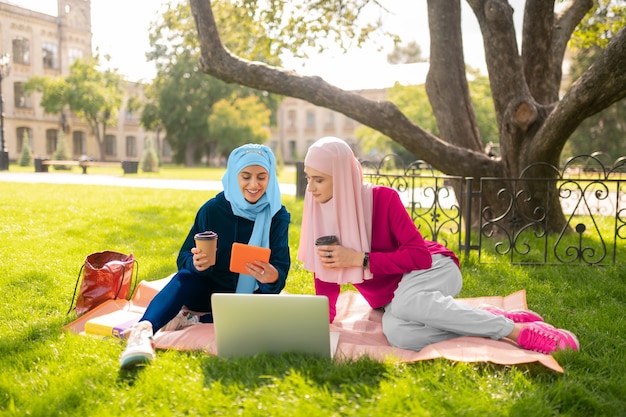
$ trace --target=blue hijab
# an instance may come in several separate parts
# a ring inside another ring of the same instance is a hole
[[[257,246],[268,247],[270,243],[269,236],[272,217],[280,210],[282,205],[280,191],[276,173],[276,167],[275,156],[269,147],[256,144],[246,144],[232,151],[228,159],[227,168],[222,179],[225,197],[230,203],[234,214],[254,222],[253,230],[248,244]],[[269,175],[268,187],[262,197],[254,204],[249,203],[243,196],[239,185],[238,176],[241,170],[252,165],[257,165],[266,169]],[[257,282],[255,278],[246,274],[240,274],[236,292],[241,293],[252,293],[257,287]]]

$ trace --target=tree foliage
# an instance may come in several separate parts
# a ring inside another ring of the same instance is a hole
[[[118,112],[122,104],[123,93],[122,84],[122,77],[114,70],[100,71],[97,66],[99,57],[92,59],[77,59],[71,64],[69,75],[56,77],[46,76],[33,76],[25,84],[25,90],[42,92],[41,105],[48,114],[63,114],[66,108],[88,124],[98,143],[100,152],[100,159],[104,160],[105,155],[104,146],[104,139],[107,127],[115,124]]]
[[[624,0],[597,0],[587,14],[587,15],[578,25],[573,35],[570,45],[573,50],[596,48],[602,49],[606,47],[608,43],[620,30],[626,26],[626,7],[624,7]]]
[[[160,163],[159,162],[159,158],[151,138],[148,138],[146,141],[144,151],[141,162],[141,167],[142,171],[147,172],[158,172]]]
[[[572,134],[563,152],[563,159],[567,159],[572,156],[600,152],[604,156],[600,159],[609,166],[619,158],[626,155],[626,99],[623,99],[613,105],[584,120]],[[575,80],[589,67],[601,50],[596,44],[586,48],[577,48],[572,58],[570,68],[570,77]]]
[[[218,153],[221,155],[226,155],[235,148],[248,143],[263,143],[270,138],[269,130],[270,110],[265,107],[256,96],[249,96],[244,98],[237,98],[232,102],[225,100],[221,100],[214,105],[212,113],[209,117],[208,123],[209,129],[208,134],[210,139],[218,144]]]
[[[429,70],[426,82],[426,90],[439,131],[437,135],[414,123],[392,102],[374,102],[331,85],[318,77],[300,75],[290,71],[235,55],[223,45],[220,35],[237,29],[220,24],[210,0],[190,0],[201,46],[201,71],[225,81],[302,99],[316,105],[337,111],[388,136],[419,158],[448,174],[475,177],[517,177],[528,165],[539,162],[558,165],[561,152],[573,131],[586,119],[626,97],[626,28],[611,35],[601,55],[561,97],[562,65],[568,43],[575,29],[597,3],[592,0],[567,0],[558,6],[554,0],[525,0],[520,46],[513,18],[513,9],[507,0],[467,0],[481,30],[495,113],[501,157],[493,158],[485,152],[469,89],[463,51],[460,0],[427,0],[430,40]],[[328,1],[304,0],[298,3],[314,10],[332,10],[332,18],[354,17],[370,3],[366,0]],[[539,181],[525,185],[529,194],[537,197],[534,203],[553,213],[562,213],[556,193],[547,193],[547,188],[555,186],[553,181]],[[289,20],[290,2],[283,0],[264,2],[250,0],[236,3],[254,3],[259,10],[281,10],[275,26]],[[482,190],[494,210],[506,210],[506,204],[497,198],[496,190]],[[331,19],[312,22],[308,33],[318,33],[319,25],[331,28]],[[548,228],[557,232],[566,225],[565,217],[561,215]],[[545,170],[538,170],[533,174],[542,178],[555,175]],[[529,205],[525,209],[531,217],[535,207]],[[372,7],[381,7],[381,2],[371,2]],[[264,27],[266,19],[258,19],[258,24]],[[255,18],[265,16],[258,10]],[[344,30],[340,24],[332,30]]]
[[[66,137],[63,131],[64,130],[60,130],[57,138],[56,149],[53,155],[53,159],[59,161],[65,161],[69,160],[67,147]],[[54,165],[54,169],[59,170],[70,170],[72,166],[64,165]]]
[[[432,111],[424,85],[402,85],[398,83],[388,90],[388,99],[397,105],[400,110],[414,123],[435,135],[440,133]],[[495,115],[488,79],[475,70],[467,70],[474,76],[473,80],[469,83],[470,95],[475,111],[478,128],[485,148],[490,144],[497,143],[498,137],[497,127],[493,122]],[[373,129],[366,126],[360,126],[356,132],[363,152],[372,156],[390,153],[398,154],[404,161],[408,162],[415,158],[415,155],[390,138]]]
[[[397,45],[391,53],[387,55],[387,61],[391,64],[404,64],[413,63],[424,62],[427,60],[422,57],[422,51],[420,45],[415,41],[411,41],[405,45]]]
[[[145,106],[142,115],[142,124],[153,127],[162,126],[167,133],[166,139],[174,151],[174,159],[187,165],[193,165],[205,157],[214,158],[227,154],[239,144],[266,139],[257,126],[260,117],[266,128],[269,124],[268,109],[275,109],[277,105],[276,97],[242,86],[230,85],[216,78],[203,76],[198,65],[200,50],[189,8],[182,4],[170,4],[159,19],[152,24],[150,33],[151,49],[147,56],[157,64],[157,76],[146,92],[151,101]],[[267,58],[269,45],[253,41],[255,35],[263,38],[260,32],[251,27],[239,36],[226,36],[230,46],[252,58]],[[228,8],[229,13],[222,12],[222,21],[244,28],[253,20],[241,8],[234,9],[224,2],[224,8]],[[252,102],[244,98],[253,96],[258,98],[253,103],[255,111],[242,118],[241,114]],[[217,110],[219,116],[213,116]]]
[[[22,149],[20,155],[19,162],[19,166],[32,166],[33,160],[32,151],[30,145],[30,140],[29,135],[26,129],[24,129],[22,139]]]

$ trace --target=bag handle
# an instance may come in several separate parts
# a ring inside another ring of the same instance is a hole
[[[73,310],[74,300],[76,296],[76,293],[80,279],[81,274],[85,265],[83,262],[83,265],[81,265],[76,282],[73,294],[71,301],[70,306],[66,314],[68,314]]]
[[[131,282],[130,284],[128,296],[131,297],[133,293],[137,283],[138,271],[139,265],[138,267],[138,262],[136,259],[132,259],[135,266],[135,275],[134,280],[131,274]],[[122,277],[120,281],[120,285],[115,295],[114,299],[118,299],[120,293],[123,286],[125,275],[125,266],[126,265],[122,264]]]

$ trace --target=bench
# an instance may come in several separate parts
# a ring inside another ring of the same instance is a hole
[[[35,161],[35,172],[48,172],[49,166],[79,166],[83,169],[83,174],[87,174],[87,168],[92,166],[101,167],[121,167],[124,171],[124,173],[137,173],[138,162],[132,161],[113,162],[81,160],[78,161],[74,160],[59,160],[37,159]]]

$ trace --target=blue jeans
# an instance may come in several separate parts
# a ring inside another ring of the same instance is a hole
[[[148,320],[152,325],[154,333],[164,326],[177,315],[183,306],[193,311],[204,312],[210,313],[200,317],[200,322],[212,322],[211,305],[211,295],[214,291],[214,287],[207,278],[199,276],[187,270],[180,270],[175,274],[167,285],[152,299],[140,321]]]

